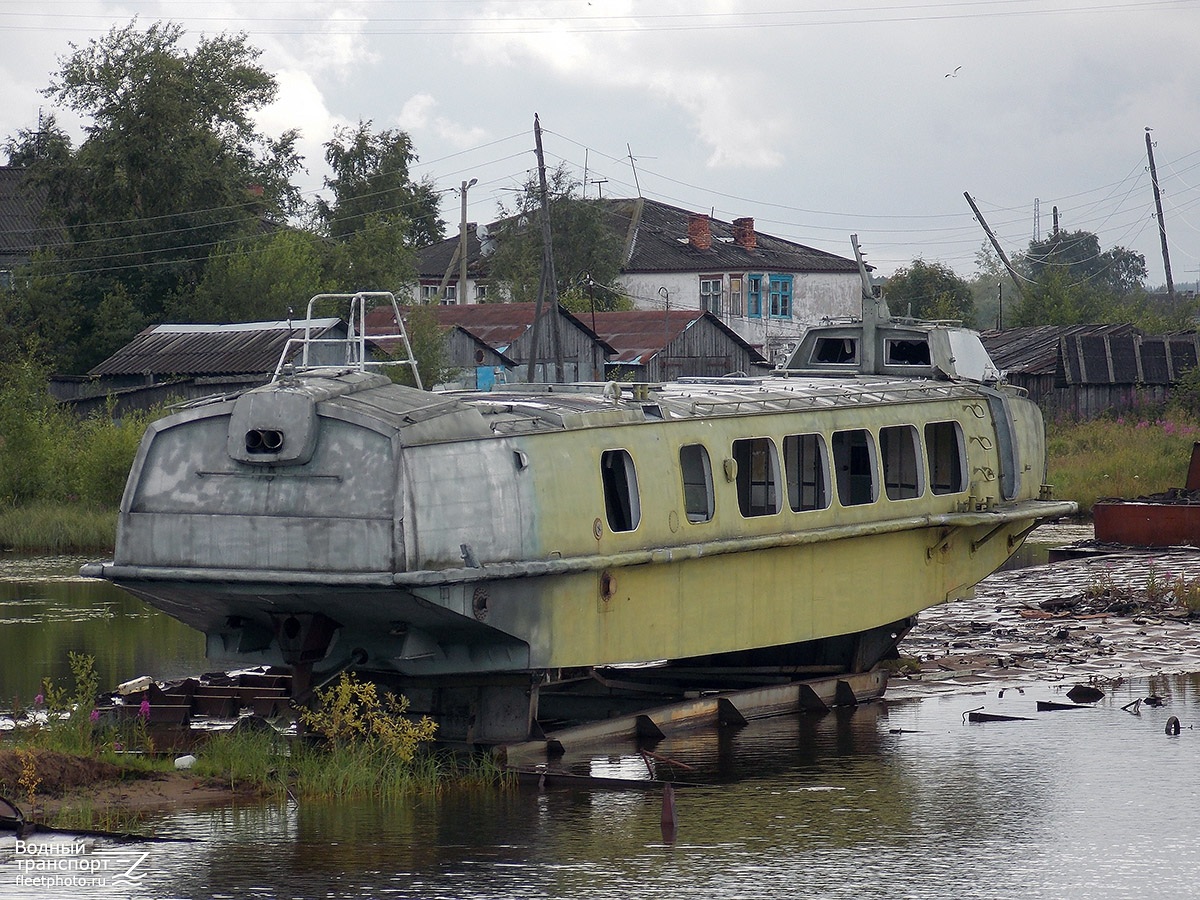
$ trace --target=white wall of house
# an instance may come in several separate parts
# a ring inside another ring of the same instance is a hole
[[[746,341],[759,348],[765,357],[772,360],[800,335],[807,325],[819,323],[823,318],[861,316],[861,281],[857,273],[776,273],[760,270],[755,272],[669,273],[633,273],[619,276],[618,281],[639,309],[702,309],[701,282],[706,282],[705,300],[709,308]],[[772,315],[768,287],[760,292],[758,315],[754,315],[749,288],[752,276],[760,276],[769,287],[771,275],[790,278],[786,315]],[[715,283],[718,279],[720,286],[719,310],[712,309]]]

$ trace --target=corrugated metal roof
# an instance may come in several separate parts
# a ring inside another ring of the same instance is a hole
[[[709,250],[697,250],[688,243],[688,222],[693,213],[661,202],[643,199],[607,199],[589,201],[602,209],[609,227],[620,237],[627,251],[621,272],[702,272],[735,271],[758,272],[858,272],[856,261],[754,230],[756,247],[748,249],[733,242],[734,225],[714,218],[708,219],[713,242]],[[421,249],[418,258],[418,275],[426,280],[443,278],[452,263],[460,239],[456,236]],[[480,244],[473,228],[469,229],[467,239],[468,273],[470,277],[488,277],[488,259],[480,256]],[[508,220],[501,220],[486,226],[493,235],[498,234]],[[450,277],[457,278],[457,268]]]
[[[27,264],[34,250],[57,245],[63,242],[62,230],[56,226],[48,226],[44,218],[47,194],[46,189],[26,182],[26,169],[2,166],[0,170],[0,269]]]
[[[273,372],[288,339],[304,337],[305,320],[227,324],[165,324],[147,328],[118,352],[89,371],[89,375],[199,375],[260,374]],[[338,318],[311,319],[313,336],[322,335],[341,323]]]

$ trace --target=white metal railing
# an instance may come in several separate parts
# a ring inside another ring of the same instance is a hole
[[[344,367],[362,371],[390,366],[406,366],[411,368],[416,387],[423,389],[418,367],[394,293],[379,291],[362,291],[349,294],[327,293],[314,295],[307,304],[303,337],[288,337],[272,378],[277,381],[285,371],[292,374],[328,367],[314,363],[312,350],[319,345],[343,346],[345,351]],[[313,323],[315,306],[319,301],[338,300],[348,303],[346,337],[329,338],[314,334]],[[396,329],[394,333],[367,334],[366,317],[368,308],[378,305],[368,301],[385,299],[391,308]],[[368,339],[375,344],[384,345],[390,342],[398,342],[403,348],[405,356],[391,359],[373,359],[368,350]],[[300,351],[299,362],[289,362],[298,347]]]

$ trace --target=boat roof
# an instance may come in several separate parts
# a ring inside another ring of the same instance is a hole
[[[600,383],[515,385],[491,391],[432,392],[394,383],[384,375],[344,368],[307,371],[287,376],[246,393],[290,392],[308,395],[323,416],[362,422],[369,420],[395,433],[406,446],[484,439],[498,436],[547,433],[657,422],[700,420],[812,410],[830,410],[957,400],[979,400],[983,385],[932,379],[870,376],[848,377],[808,377],[698,378],[660,384]],[[197,414],[215,414],[220,402]]]

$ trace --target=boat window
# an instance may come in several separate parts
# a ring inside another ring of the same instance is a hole
[[[921,473],[919,461],[919,442],[917,430],[912,424],[880,428],[879,438],[886,496],[892,500],[912,499],[922,494]]]
[[[931,491],[935,494],[957,493],[966,489],[965,471],[966,467],[963,438],[960,423],[953,421],[926,423],[924,431]]]
[[[886,365],[914,366],[927,366],[931,365],[931,359],[928,341],[922,337],[911,339],[889,339],[885,340]]]
[[[778,462],[775,446],[771,438],[754,438],[733,441],[733,457],[736,462],[738,502],[742,515],[746,517],[773,515],[780,511],[778,484]]]
[[[613,532],[626,532],[634,530],[640,521],[640,505],[635,467],[630,455],[625,449],[605,450],[601,458],[601,470],[608,525]]]
[[[828,469],[823,438],[818,434],[786,435],[783,443],[784,469],[786,474],[789,504],[792,511],[799,511],[823,509],[828,507]]]
[[[844,506],[860,505],[874,502],[877,497],[874,457],[874,444],[870,432],[862,429],[834,432],[832,439],[832,448],[839,503]]]
[[[680,453],[680,463],[684,494],[685,510],[687,521],[695,523],[706,522],[712,519],[714,511],[714,495],[710,461],[706,448],[699,444],[681,446]]]
[[[837,338],[823,337],[816,340],[811,362],[832,364],[857,363],[857,340],[852,338]]]

